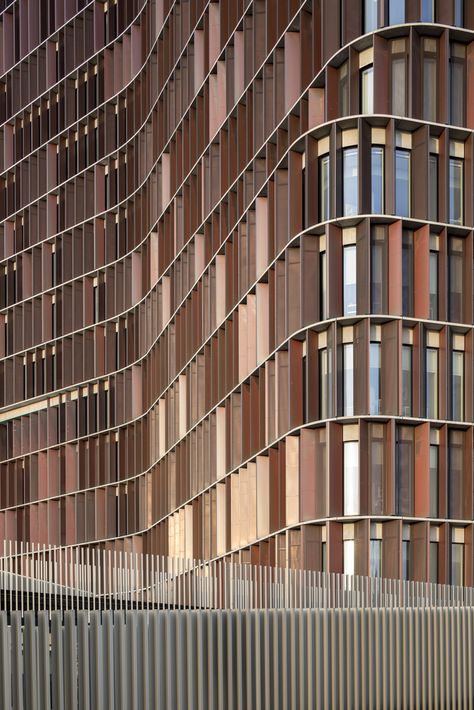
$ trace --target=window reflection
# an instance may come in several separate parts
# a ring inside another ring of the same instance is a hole
[[[378,342],[370,342],[369,363],[370,368],[369,381],[370,398],[369,407],[370,414],[380,414],[381,375],[381,344]]]
[[[395,200],[396,201],[395,210],[396,214],[403,217],[410,217],[410,175],[411,171],[410,160],[410,151],[403,149],[396,149],[395,164],[396,171]]]
[[[397,430],[396,457],[396,515],[412,515],[413,511],[414,462],[414,437],[413,428],[401,426]]]
[[[374,214],[382,214],[384,211],[384,178],[383,174],[384,168],[384,148],[381,146],[372,146],[371,155],[371,212]]]
[[[429,508],[431,517],[438,517],[438,502],[439,480],[439,449],[438,445],[430,444],[430,493],[429,498],[430,504]]]
[[[343,347],[343,370],[344,374],[343,389],[343,410],[344,416],[352,416],[354,412],[354,372],[353,349],[353,343],[345,343]]]
[[[373,32],[378,26],[378,0],[364,0],[364,33]]]
[[[427,418],[434,419],[438,418],[438,348],[426,348],[426,414]]]
[[[450,158],[449,163],[449,223],[459,225],[463,224],[463,160],[458,158]]]
[[[412,345],[402,345],[402,412],[403,416],[411,416],[412,412]]]
[[[464,420],[464,352],[457,350],[453,350],[452,355],[452,419],[460,421]]]
[[[357,441],[346,441],[344,444],[344,515],[358,515],[360,511],[359,498],[359,445]]]
[[[369,66],[361,71],[361,113],[366,114],[372,114],[374,110],[373,97],[374,97],[373,74],[373,66]]]
[[[343,216],[350,216],[358,213],[358,151],[356,147],[352,147],[343,150]]]
[[[356,245],[350,245],[343,248],[343,307],[344,315],[354,315],[357,311],[357,301],[356,262]]]
[[[429,159],[429,217],[430,221],[438,222],[438,154],[430,154]]]
[[[405,21],[405,0],[389,0],[389,25],[398,24],[403,24]]]
[[[327,221],[330,217],[330,162],[329,155],[325,155],[320,158],[319,163],[320,193],[319,207],[320,217],[320,222]]]
[[[382,540],[378,539],[370,539],[370,575],[373,577],[382,577]]]

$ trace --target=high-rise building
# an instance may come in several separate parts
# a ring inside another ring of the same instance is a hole
[[[1,0],[0,9],[0,540],[130,549],[193,558],[225,557],[279,565],[468,584],[474,584],[473,355],[474,275],[474,2],[455,0]]]

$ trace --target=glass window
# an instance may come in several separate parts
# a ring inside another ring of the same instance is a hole
[[[370,576],[375,577],[382,577],[382,540],[378,539],[370,539]]]
[[[341,116],[345,116],[349,114],[349,84],[348,67],[348,63],[346,60],[341,66],[339,70],[339,110]]]
[[[448,517],[455,519],[459,519],[463,518],[463,460],[464,447],[463,432],[458,430],[449,430],[448,469]]]
[[[382,214],[384,211],[384,148],[381,146],[372,146],[371,155],[371,212],[374,214]]]
[[[402,580],[409,580],[410,576],[410,540],[402,540]]]
[[[344,575],[354,575],[355,566],[354,563],[354,540],[344,540],[343,544],[344,566]]]
[[[405,23],[405,0],[389,0],[389,24],[401,24]]]
[[[461,159],[451,157],[449,160],[449,223],[459,225],[463,224],[463,160]]]
[[[430,541],[430,582],[436,584],[438,583],[438,543],[435,541]]]
[[[397,432],[396,457],[396,515],[412,515],[413,509],[414,462],[414,440],[413,429],[410,427],[398,427]]]
[[[464,586],[464,543],[451,542],[451,584],[455,586]]]
[[[372,32],[378,28],[378,0],[364,0],[364,33]]]
[[[372,228],[371,239],[371,293],[372,313],[379,314],[386,312],[386,271],[386,231],[384,227],[380,226],[376,226]]]
[[[438,512],[439,508],[438,504],[439,484],[439,449],[437,445],[431,443],[430,448],[430,480],[429,503],[430,516],[436,518],[438,517]]]
[[[359,501],[359,445],[357,441],[348,441],[344,443],[344,515],[358,515],[360,510]]]
[[[454,24],[457,26],[463,26],[464,22],[464,0],[454,0]]]
[[[321,321],[326,319],[327,288],[326,265],[326,252],[324,251],[320,253],[320,315]]]
[[[449,289],[448,293],[449,307],[449,319],[452,321],[462,322],[463,308],[463,240],[452,236],[449,240]]]
[[[429,216],[430,221],[438,222],[438,156],[435,154],[430,154],[429,159]]]
[[[343,216],[349,216],[354,215],[358,213],[358,152],[357,147],[345,148],[343,154]]]
[[[412,412],[412,345],[403,345],[402,348],[402,416],[411,416]]]
[[[354,373],[353,350],[353,343],[345,343],[343,346],[343,368],[344,373],[343,390],[343,410],[344,416],[352,416],[354,412]]]
[[[430,319],[437,320],[438,318],[438,251],[430,251],[429,260],[429,315]]]
[[[414,279],[413,250],[413,233],[409,231],[404,230],[402,240],[402,312],[404,316],[413,316],[413,283]]]
[[[426,348],[426,414],[427,418],[434,419],[438,419],[438,349],[434,348]]]
[[[437,78],[437,40],[434,38],[425,38],[423,41],[424,48],[423,63],[423,120],[436,122],[437,118],[437,87],[438,83]]]
[[[395,160],[396,164],[395,207],[395,213],[400,216],[405,217],[410,217],[410,175],[411,171],[410,158],[410,151],[402,149],[396,149],[396,153]]]
[[[330,159],[328,154],[323,156],[319,160],[320,193],[320,221],[322,222],[330,219]]]
[[[319,396],[320,418],[325,419],[331,416],[331,399],[332,395],[331,378],[331,359],[327,348],[323,348],[319,350]]]
[[[351,315],[355,314],[357,310],[357,306],[356,263],[356,245],[350,245],[343,248],[343,303],[344,315]]]
[[[381,375],[381,344],[378,342],[370,342],[370,354],[369,358],[370,362],[370,397],[369,408],[370,414],[380,414]]]
[[[326,571],[326,542],[322,542],[321,547],[321,571],[324,572]]]
[[[381,429],[381,425],[369,423],[370,441],[370,447],[369,451],[370,461],[371,502],[371,513],[374,515],[382,515],[384,510],[383,503],[384,479],[384,450],[383,429]]]
[[[373,98],[374,94],[373,89],[373,66],[368,66],[361,71],[361,114],[370,114],[374,112],[373,103]]]
[[[465,108],[466,86],[466,71],[465,56],[466,50],[464,45],[454,42],[451,46],[450,69],[450,123],[454,125],[465,126]]]
[[[460,421],[464,420],[464,352],[457,350],[452,350],[452,419]]]
[[[421,0],[421,18],[420,18],[422,22],[435,22],[435,0]]]
[[[400,116],[407,116],[407,63],[406,40],[403,38],[399,38],[392,41],[391,46],[392,55],[391,68],[391,86],[392,114]]]

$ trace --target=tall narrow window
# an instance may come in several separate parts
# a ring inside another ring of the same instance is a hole
[[[319,392],[320,418],[325,419],[331,416],[332,409],[331,404],[332,391],[331,382],[331,360],[328,348],[323,348],[319,350]]]
[[[397,24],[401,24],[405,23],[405,0],[389,0],[389,25]]]
[[[379,314],[386,312],[387,263],[386,232],[384,226],[373,226],[371,234],[371,295],[372,313]]]
[[[414,260],[413,253],[413,233],[404,229],[402,240],[402,311],[404,316],[413,316],[413,311],[414,271],[413,264]]]
[[[358,515],[360,507],[359,504],[359,445],[357,441],[346,441],[344,444],[344,515]]]
[[[330,219],[330,159],[328,154],[323,156],[319,160],[320,193],[320,202],[319,206],[320,218],[320,222]]]
[[[437,518],[439,507],[438,501],[439,481],[439,447],[435,444],[430,444],[430,458],[429,462],[430,466],[430,479],[429,502],[429,512],[431,517]]]
[[[438,348],[426,348],[426,416],[430,419],[438,419]]]
[[[433,320],[438,320],[438,256],[438,252],[434,250],[431,250],[429,256],[429,318]]]
[[[458,158],[451,157],[449,160],[449,220],[450,224],[463,225],[463,160]]]
[[[374,92],[373,81],[373,66],[368,66],[361,71],[361,114],[372,114],[374,110],[373,105]]]
[[[354,575],[355,565],[355,561],[354,554],[355,550],[354,545],[354,540],[353,539],[349,540],[344,540],[343,544],[344,568],[344,575]]]
[[[448,254],[449,260],[449,287],[448,291],[449,321],[462,322],[463,308],[463,240],[452,236],[449,240],[449,250]]]
[[[454,25],[461,27],[464,25],[464,0],[454,0]]]
[[[380,414],[381,375],[381,346],[380,342],[370,342],[369,368],[370,370],[369,376],[370,384],[369,383],[370,395],[369,410],[371,414]]]
[[[349,85],[348,64],[348,60],[341,65],[339,69],[339,110],[341,116],[345,116],[349,114]]]
[[[354,315],[357,310],[357,293],[356,270],[356,245],[349,245],[344,247],[343,252],[343,303],[344,315]]]
[[[402,345],[402,412],[403,416],[412,416],[412,345]]]
[[[370,575],[373,577],[382,577],[382,539],[370,539]]]
[[[437,40],[434,38],[424,38],[423,43],[424,52],[423,53],[423,120],[436,122],[437,118],[437,88],[438,84],[437,75]]]
[[[378,0],[364,0],[364,33],[372,32],[378,28]]]
[[[401,426],[397,428],[396,457],[396,484],[395,489],[396,515],[412,515],[413,511],[414,466],[414,439],[413,428],[409,427]]]
[[[465,110],[466,88],[466,50],[465,45],[458,43],[452,43],[451,47],[450,68],[450,123],[454,125],[465,126]]]
[[[370,511],[372,515],[382,515],[384,511],[384,432],[382,424],[374,423],[369,423],[369,468],[370,474],[369,478],[370,482]]]
[[[343,371],[344,375],[343,384],[343,410],[344,416],[352,416],[354,412],[354,372],[353,349],[353,343],[345,343],[343,346]]]
[[[391,86],[392,114],[399,116],[407,116],[407,71],[408,61],[406,49],[407,42],[404,37],[403,39],[396,39],[391,42],[392,59],[391,64]]]
[[[396,149],[395,164],[396,162],[395,207],[395,211],[397,215],[404,217],[410,217],[410,188],[411,178],[410,151],[403,149]]]
[[[438,222],[438,154],[430,154],[429,159],[429,217],[430,221]]]
[[[410,579],[410,540],[402,540],[402,579],[406,581]]]
[[[382,214],[384,210],[384,148],[381,146],[372,146],[371,153],[371,212],[374,214]]]
[[[357,147],[345,148],[343,154],[343,216],[349,216],[354,215],[358,213],[358,152]]]
[[[435,22],[435,0],[421,0],[421,22]]]
[[[319,265],[320,271],[320,316],[321,320],[326,320],[327,308],[326,306],[327,302],[327,287],[326,264],[326,252],[324,251],[320,253],[320,261]]]
[[[430,582],[434,584],[438,584],[438,542],[434,541],[430,541],[430,548],[429,546],[430,554]]]
[[[452,411],[451,416],[452,420],[459,421],[464,421],[464,352],[462,351],[453,349],[452,354],[452,379],[451,392],[452,398],[451,405]]]
[[[464,586],[464,544],[459,542],[451,541],[451,584],[455,586]],[[454,529],[453,534],[454,536]]]

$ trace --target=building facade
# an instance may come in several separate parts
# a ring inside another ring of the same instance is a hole
[[[197,558],[231,557],[245,561],[474,585],[473,356],[474,278],[474,3],[466,0],[52,0],[0,2],[0,540],[132,550]]]

